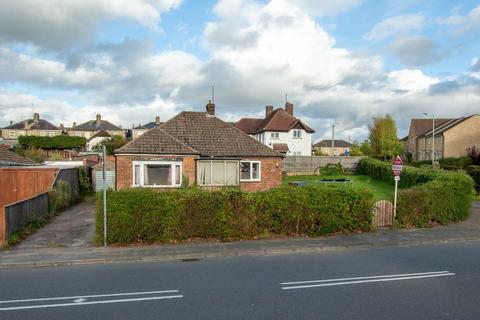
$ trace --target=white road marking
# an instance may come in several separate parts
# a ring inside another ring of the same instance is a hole
[[[445,273],[449,273],[449,271],[437,271],[435,272],[411,273],[405,274],[384,275],[376,276],[355,277],[347,278],[339,278],[329,279],[315,280],[303,281],[289,282],[285,282],[279,283],[282,285],[300,284],[315,283],[331,282],[342,281],[354,280],[371,279],[382,278],[399,277],[410,276],[425,275],[438,274]]]
[[[178,293],[178,290],[166,290],[162,291],[158,291],[136,292],[124,293],[106,294],[88,295],[74,296],[58,297],[40,298],[30,299],[8,300],[0,301],[0,304],[9,303],[13,303],[43,301],[65,300],[69,300],[87,298],[110,297],[122,296],[139,295],[147,295],[167,293]]]
[[[81,303],[87,301],[87,299],[81,298],[73,300],[73,302],[77,303]]]
[[[22,306],[14,307],[0,308],[0,311],[25,310],[28,309],[53,308],[58,307],[81,306],[88,305],[102,304],[119,303],[127,302],[144,301],[155,300],[168,299],[183,298],[183,295],[173,295],[169,296],[147,297],[142,298],[122,299],[113,300],[93,301],[78,303],[75,302],[71,303],[62,303],[58,304],[40,305]]]
[[[356,284],[365,283],[383,282],[392,281],[397,281],[417,279],[438,277],[451,276],[456,274],[444,270],[444,272],[420,273],[414,274],[392,275],[380,276],[364,277],[350,278],[336,279],[316,280],[308,282],[308,281],[289,283],[281,283],[282,285],[289,284],[312,283],[312,282],[317,284],[291,286],[281,287],[282,290],[300,289],[320,287],[335,286]],[[344,281],[346,280],[353,280],[351,281]]]

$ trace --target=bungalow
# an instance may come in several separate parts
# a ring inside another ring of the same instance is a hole
[[[74,122],[71,128],[67,128],[67,135],[74,136],[85,137],[87,140],[91,138],[97,133],[103,130],[107,132],[112,136],[119,135],[125,138],[125,131],[120,127],[113,124],[106,120],[102,120],[101,115],[97,114],[95,120],[91,120],[84,123],[78,125]]]
[[[282,155],[215,116],[215,104],[210,102],[206,106],[206,112],[182,112],[166,122],[147,131],[142,135],[115,151],[116,165],[116,190],[134,187],[177,188],[186,183],[191,184],[195,183],[202,187],[240,186],[241,190],[252,191],[269,189],[280,185],[282,180]]]

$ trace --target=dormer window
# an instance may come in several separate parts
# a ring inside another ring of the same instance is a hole
[[[299,138],[303,137],[301,135],[301,131],[302,130],[297,129],[293,130],[293,138]]]

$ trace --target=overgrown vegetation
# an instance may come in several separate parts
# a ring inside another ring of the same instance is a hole
[[[79,193],[81,197],[87,196],[93,193],[93,188],[89,177],[87,173],[85,168],[82,166],[83,167],[78,167],[77,171],[78,173],[79,187]]]
[[[457,172],[441,170],[434,170],[430,168],[417,168],[406,166],[403,171],[399,185],[404,190],[400,190],[398,195],[397,218],[397,225],[401,227],[408,227],[412,226],[423,227],[436,223],[445,224],[451,221],[457,221],[462,220],[468,217],[471,203],[473,199],[473,189],[474,183],[471,177],[461,172]],[[358,173],[367,175],[384,181],[393,184],[394,182],[391,170],[391,164],[377,160],[365,158],[361,160],[357,168]]]
[[[150,189],[132,189],[108,192],[108,244],[152,243],[178,241],[194,238],[202,238],[224,240],[259,238],[275,235],[300,235],[317,236],[340,232],[367,231],[371,229],[371,222],[373,195],[367,191],[348,188],[316,186],[298,187],[283,187],[263,192],[243,192],[237,189],[226,189],[218,191],[208,191],[198,188],[179,189],[169,192],[160,192]],[[99,194],[97,210],[97,241],[101,242],[103,237],[102,199]]]
[[[94,152],[95,151],[101,152],[102,150],[102,146],[105,145],[107,155],[113,155],[115,150],[121,147],[126,144],[126,141],[124,137],[120,135],[115,135],[110,139],[105,139],[103,140],[92,148]]]
[[[25,149],[33,148],[48,149],[75,149],[84,147],[86,143],[85,137],[80,137],[64,135],[58,135],[53,137],[41,136],[19,136],[18,140],[20,145]]]
[[[49,203],[49,210],[50,214],[54,214],[62,210],[71,204],[74,200],[72,197],[70,186],[64,181],[60,180],[56,187],[50,189],[48,193]]]
[[[398,140],[397,135],[397,129],[395,121],[389,114],[384,117],[373,117],[373,123],[369,127],[370,132],[369,137],[371,149],[371,155],[376,158],[381,159],[392,159],[396,156],[400,154],[402,150],[402,143]]]

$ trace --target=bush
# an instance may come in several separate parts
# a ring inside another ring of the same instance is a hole
[[[93,193],[93,189],[92,185],[85,168],[83,167],[78,167],[77,174],[78,174],[79,186],[79,195],[83,197],[89,195]]]
[[[307,186],[305,187],[284,187],[262,192],[247,193],[236,189],[228,189],[217,191],[208,191],[198,188],[181,189],[169,192],[160,192],[150,189],[131,189],[119,191],[109,191],[107,196],[108,242],[122,244],[168,242],[196,238],[225,240],[260,237],[273,234],[284,235],[324,235],[336,232],[368,231],[371,227],[373,196],[369,191],[346,189],[339,187]],[[100,244],[103,238],[102,198],[99,193],[97,216],[97,239]]]
[[[477,193],[480,193],[480,166],[478,165],[471,165],[466,168],[467,172],[472,178],[474,180],[475,186]]]
[[[343,168],[341,164],[340,163],[336,164],[329,163],[324,166],[319,168],[319,174],[323,176],[335,176],[342,175],[345,173]]]
[[[25,148],[55,149],[63,149],[80,148],[84,147],[86,143],[86,139],[84,137],[80,137],[63,135],[58,135],[53,137],[41,136],[18,136],[19,144]]]
[[[411,188],[409,189],[399,190],[397,208],[397,224],[402,227],[409,227],[413,226],[422,227],[427,226],[433,223],[439,223],[444,224],[450,221],[455,221],[462,220],[468,217],[473,194],[473,189],[474,183],[471,177],[461,172],[456,172],[441,170],[433,170],[430,168],[417,168],[405,166],[401,178],[399,185],[402,188]],[[377,160],[369,159],[362,159],[357,168],[357,172],[366,175],[382,180],[389,183],[394,183],[391,164]]]
[[[49,210],[51,214],[58,212],[70,205],[73,200],[70,187],[64,180],[60,180],[57,186],[49,190],[48,194],[49,200]]]

